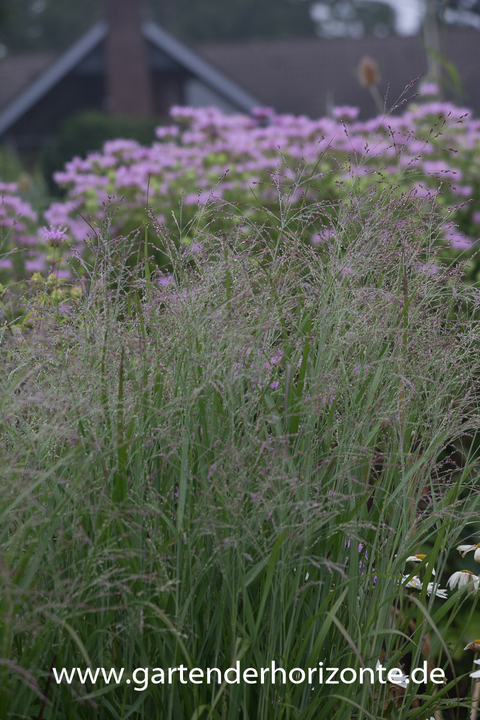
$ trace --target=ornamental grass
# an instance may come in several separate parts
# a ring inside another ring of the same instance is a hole
[[[149,234],[114,235],[114,209],[109,205],[90,245],[92,259],[69,287],[57,277],[36,277],[25,294],[23,319],[5,325],[1,334],[0,496],[0,718],[50,720],[267,719],[467,718],[475,702],[471,654],[463,647],[478,637],[478,583],[446,583],[451,574],[476,567],[472,554],[462,559],[454,548],[477,545],[479,531],[478,457],[480,340],[478,288],[463,283],[464,266],[439,263],[436,243],[443,219],[431,197],[399,192],[387,182],[366,190],[353,180],[339,202],[291,203],[288,188],[274,187],[278,200],[261,224],[237,206],[248,232],[231,230],[231,204],[204,209],[189,247],[149,209]],[[124,673],[92,682],[83,673],[98,669]],[[149,252],[152,234],[165,263],[156,267]],[[329,683],[319,669],[337,668],[343,682]],[[392,672],[397,682],[379,680],[378,665]],[[406,682],[425,666],[425,682]],[[234,683],[236,668],[254,670]],[[320,228],[316,244],[310,243],[312,228]],[[221,672],[200,680],[209,667]]]

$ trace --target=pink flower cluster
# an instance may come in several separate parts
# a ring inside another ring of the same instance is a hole
[[[13,271],[18,275],[30,270],[32,265],[36,264],[38,260],[37,251],[38,241],[36,224],[38,219],[37,214],[28,203],[20,197],[18,185],[14,183],[8,183],[0,182],[0,271]]]
[[[343,197],[355,176],[365,189],[384,179],[446,208],[443,236],[454,254],[469,250],[480,235],[480,121],[472,119],[467,110],[436,100],[429,86],[421,98],[402,113],[359,122],[357,109],[347,106],[334,108],[332,116],[313,120],[303,116],[277,115],[271,108],[258,108],[250,115],[226,115],[215,108],[174,107],[171,112],[172,124],[157,129],[157,141],[147,148],[132,140],[118,139],[105,143],[102,151],[71,160],[54,178],[68,192],[65,201],[52,203],[45,213],[45,221],[61,236],[45,238],[36,226],[36,214],[20,195],[15,183],[0,183],[0,229],[3,248],[0,252],[0,268],[11,269],[15,251],[22,250],[24,272],[46,269],[45,242],[53,246],[67,239],[74,253],[84,253],[92,222],[100,226],[111,205],[117,206],[112,219],[112,232],[124,235],[142,226],[148,220],[145,210],[147,201],[162,222],[177,236],[179,224],[188,243],[193,217],[197,230],[209,221],[208,214],[199,215],[199,209],[226,207],[232,217],[246,211],[249,223],[263,223],[266,206],[277,212],[304,202],[319,203]],[[327,247],[333,230],[327,226],[311,226],[310,241],[321,248]],[[150,238],[153,249],[157,240],[153,234]],[[192,240],[190,250],[198,248]],[[62,256],[69,256],[63,247]]]
[[[54,179],[68,191],[67,201],[53,203],[44,215],[49,223],[66,227],[74,242],[80,245],[92,231],[78,213],[99,223],[113,197],[120,203],[114,218],[114,230],[125,234],[146,222],[145,208],[147,200],[162,220],[176,233],[172,212],[179,218],[179,202],[182,207],[182,223],[186,229],[198,208],[220,203],[248,203],[252,222],[261,218],[261,207],[278,202],[279,190],[292,206],[301,202],[305,194],[312,203],[340,195],[338,179],[348,180],[356,172],[367,185],[378,181],[378,171],[407,190],[415,188],[419,196],[434,196],[440,185],[443,191],[439,202],[449,208],[473,197],[472,212],[461,215],[463,234],[478,236],[480,228],[478,224],[480,159],[480,121],[471,119],[463,108],[427,99],[412,105],[403,114],[377,118],[364,122],[356,120],[357,109],[349,107],[334,108],[333,117],[314,120],[302,116],[277,115],[270,109],[258,109],[251,115],[225,115],[215,108],[174,107],[171,112],[173,125],[157,129],[158,141],[147,148],[131,140],[108,141],[101,152],[91,153],[86,159],[74,158]],[[312,174],[318,179],[314,189],[311,182],[301,182]],[[321,240],[318,234],[313,237],[314,244]],[[460,247],[455,239],[451,247]]]

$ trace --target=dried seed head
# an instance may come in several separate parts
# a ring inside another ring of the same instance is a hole
[[[364,87],[371,87],[377,85],[380,80],[380,73],[376,61],[368,57],[364,57],[360,62],[358,69],[359,82]]]

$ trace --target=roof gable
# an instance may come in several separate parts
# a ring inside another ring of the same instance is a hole
[[[0,136],[17,120],[39,100],[80,62],[107,36],[107,25],[101,21],[96,24],[64,53],[15,99],[0,115]]]
[[[304,38],[253,40],[248,42],[214,43],[195,48],[203,59],[217,67],[251,93],[260,97],[263,105],[273,106],[278,113],[304,114],[314,119],[327,115],[333,105],[352,105],[360,108],[360,117],[365,118],[377,116],[378,110],[370,93],[358,82],[358,65],[365,56],[374,58],[379,67],[381,78],[378,88],[383,96],[389,86],[387,108],[391,107],[410,83],[422,73],[428,74],[428,59],[422,36],[408,36],[390,35],[384,38],[369,36],[357,39],[347,38]],[[480,75],[480,33],[477,29],[449,27],[445,39],[445,55],[458,71],[461,79],[461,89],[451,88],[445,93],[447,98],[472,109],[480,118],[480,97],[478,90]],[[407,98],[416,92],[416,88],[407,93]],[[447,83],[451,79],[446,72]]]
[[[234,82],[195,52],[190,50],[168,33],[153,22],[147,22],[142,25],[145,37],[151,42],[176,61],[220,95],[229,101],[239,109],[245,112],[249,112],[256,106],[262,105],[260,101],[251,94],[242,89],[240,85]]]
[[[108,27],[104,21],[99,21],[20,93],[0,114],[0,137],[4,133],[70,72],[89,56],[107,37]],[[212,66],[209,62],[190,50],[153,22],[144,22],[142,26],[143,35],[153,46],[184,68],[199,80],[228,101],[240,111],[249,112],[261,103],[254,95],[247,92],[238,84]]]

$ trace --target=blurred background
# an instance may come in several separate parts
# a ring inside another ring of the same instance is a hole
[[[361,119],[378,116],[392,107],[410,82],[423,74],[421,81],[436,84],[438,101],[449,100],[471,109],[476,117],[480,117],[480,0],[227,0],[103,0],[0,0],[0,178],[5,181],[17,180],[27,171],[47,180],[72,157],[100,148],[106,139],[122,136],[148,143],[154,139],[154,127],[169,122],[168,113],[172,105],[216,106],[228,113],[249,112],[256,106],[269,106],[280,112],[316,118],[331,114],[334,106],[358,106]]]

